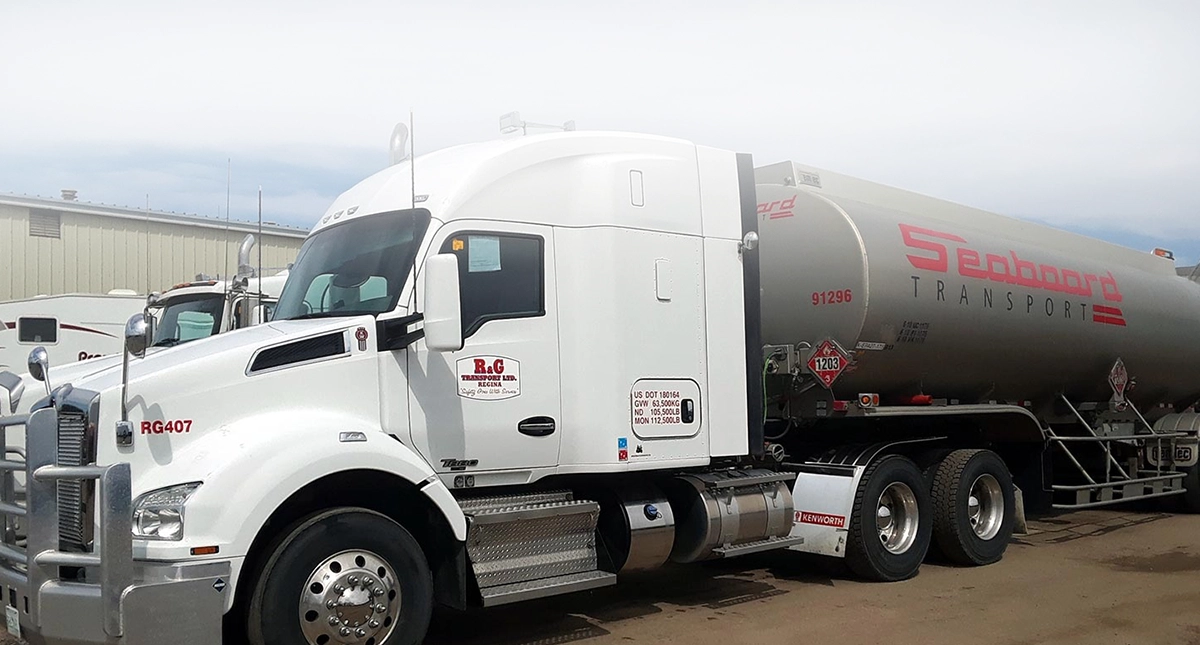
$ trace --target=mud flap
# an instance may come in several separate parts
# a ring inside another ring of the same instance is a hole
[[[1028,526],[1026,517],[1022,490],[1018,487],[1014,485],[1014,513],[1015,517],[1013,533],[1023,535],[1028,534]]]
[[[822,466],[803,466],[795,481],[793,492],[795,507],[794,523],[790,537],[804,537],[804,543],[791,547],[791,550],[841,558],[845,556],[850,517],[856,492],[865,468],[861,466]]]

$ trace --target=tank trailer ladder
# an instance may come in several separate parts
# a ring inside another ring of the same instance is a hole
[[[1084,417],[1076,406],[1064,395],[1060,394],[1061,399],[1071,411],[1078,422],[1088,433],[1084,436],[1067,436],[1058,434],[1048,425],[1044,427],[1048,441],[1057,446],[1087,483],[1079,484],[1056,484],[1051,487],[1055,494],[1071,494],[1073,502],[1051,504],[1054,509],[1082,509],[1106,506],[1136,499],[1149,499],[1186,493],[1183,483],[1186,474],[1173,469],[1164,469],[1163,463],[1171,459],[1165,455],[1174,455],[1176,440],[1190,435],[1183,432],[1157,432],[1129,400],[1122,401],[1148,431],[1129,434],[1099,433]],[[1088,445],[1097,445],[1103,450],[1104,464],[1103,473],[1089,472],[1074,452]],[[1115,443],[1136,447],[1137,457],[1123,466],[1112,454]],[[1157,450],[1157,463],[1152,470],[1143,467],[1142,462],[1146,457],[1146,449],[1152,442]],[[1164,443],[1170,448],[1164,452]]]

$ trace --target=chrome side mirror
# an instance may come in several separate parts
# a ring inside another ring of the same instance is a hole
[[[124,338],[126,352],[140,358],[144,356],[146,350],[150,343],[149,334],[150,327],[145,314],[136,314],[130,318],[125,327]]]
[[[29,355],[27,364],[28,370],[32,377],[36,380],[44,383],[48,397],[52,395],[52,388],[48,378],[49,374],[49,363],[47,350],[42,346],[38,346],[33,349]]]
[[[148,294],[145,305],[147,309],[158,306],[162,299],[162,293],[155,291]]]

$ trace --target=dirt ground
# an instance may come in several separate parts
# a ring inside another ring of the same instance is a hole
[[[1200,645],[1200,517],[1126,511],[1087,511],[1031,522],[1031,534],[1016,537],[1002,563],[974,570],[928,562],[914,580],[891,584],[858,583],[836,563],[787,552],[755,556],[721,563],[675,567],[623,580],[618,586],[592,592],[464,614],[448,612],[436,615],[428,643],[435,645],[533,645],[639,643],[714,645],[797,643],[961,645],[984,643],[999,645]]]

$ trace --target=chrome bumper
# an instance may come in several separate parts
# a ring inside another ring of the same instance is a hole
[[[73,645],[96,644],[145,645],[170,642],[181,645],[221,643],[221,616],[230,568],[228,562],[187,565],[134,562],[132,555],[130,470],[128,464],[57,466],[57,410],[43,408],[26,417],[0,418],[4,441],[11,427],[26,427],[26,462],[0,460],[0,513],[6,526],[0,548],[0,590],[7,613],[18,612],[22,635],[32,645]],[[100,532],[90,553],[60,551],[57,482],[69,480],[95,480]],[[22,507],[13,493],[15,472],[26,472],[27,504]],[[29,534],[23,546],[14,529],[19,519]]]

